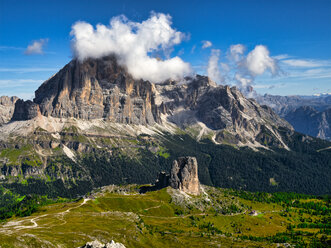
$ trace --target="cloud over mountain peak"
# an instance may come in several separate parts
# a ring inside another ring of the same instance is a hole
[[[99,58],[106,55],[115,54],[118,58],[120,64],[127,67],[128,71],[136,78],[140,78],[155,82],[160,82],[170,78],[173,79],[178,79],[183,77],[191,72],[191,67],[180,58],[178,56],[162,60],[151,56],[151,53],[159,51],[165,52],[183,40],[184,34],[172,28],[171,16],[160,13],[152,13],[149,19],[141,22],[135,22],[129,21],[124,15],[111,18],[109,27],[98,23],[95,29],[91,24],[84,22],[76,22],[72,27],[71,35],[73,36],[72,45],[74,56],[81,61],[87,58]]]

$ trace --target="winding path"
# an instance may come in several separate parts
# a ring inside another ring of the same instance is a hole
[[[9,231],[10,232],[9,228],[19,230],[24,229],[28,229],[40,227],[36,221],[41,218],[47,216],[51,214],[45,214],[40,216],[39,216],[29,219],[28,220],[29,217],[26,219],[18,221],[11,221],[7,223],[4,224],[0,230],[0,233],[5,233]],[[79,208],[80,207],[87,203],[90,199],[88,198],[84,198],[83,202],[79,205],[75,207],[72,207],[62,212],[54,214],[57,215],[61,215],[62,217],[62,221],[64,221],[63,218],[64,214],[68,213],[73,209]],[[31,225],[20,225],[25,221],[29,221],[33,224]]]

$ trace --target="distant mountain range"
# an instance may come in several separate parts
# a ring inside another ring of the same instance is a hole
[[[296,131],[315,137],[323,139],[331,140],[331,94],[325,94],[310,96],[280,96],[264,94],[263,96],[259,95],[255,98],[260,104],[264,104],[270,107],[278,114],[286,120],[293,126]]]

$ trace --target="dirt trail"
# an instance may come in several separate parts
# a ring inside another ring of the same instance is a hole
[[[143,211],[147,211],[151,209],[160,208],[162,205],[163,204],[151,207],[144,209],[143,210]]]
[[[37,220],[46,216],[51,215],[49,214],[46,214],[32,218],[30,217],[26,217],[25,219],[18,221],[11,221],[4,224],[0,230],[0,233],[4,233],[11,232],[11,230],[16,229],[14,230],[30,229],[39,227]],[[64,214],[68,213],[73,209],[79,208],[80,207],[87,203],[90,199],[86,198],[84,198],[84,201],[79,205],[75,207],[72,207],[62,212],[54,214],[57,215],[61,215],[62,217],[62,219],[64,222],[63,218]],[[26,222],[27,221],[31,221],[29,222],[33,224],[31,225],[22,225],[22,222]]]

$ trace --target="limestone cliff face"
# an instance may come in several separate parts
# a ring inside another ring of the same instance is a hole
[[[5,96],[1,96],[0,99],[0,125],[6,123],[11,120],[12,117],[14,112],[16,102],[19,98],[15,96],[11,97]]]
[[[189,194],[198,195],[200,194],[200,185],[198,177],[198,166],[197,161],[195,157],[181,157],[173,161],[172,170],[171,168],[169,183],[172,188],[181,190],[182,191]]]
[[[121,123],[146,124],[152,124],[159,121],[158,112],[157,108],[154,102],[154,88],[153,84],[147,81],[133,79],[132,76],[127,73],[125,69],[117,64],[115,57],[110,56],[100,59],[89,59],[83,62],[73,60],[51,78],[42,84],[36,92],[34,102],[39,105],[41,114],[45,116],[61,117],[62,118],[73,117],[81,119],[103,119]]]

